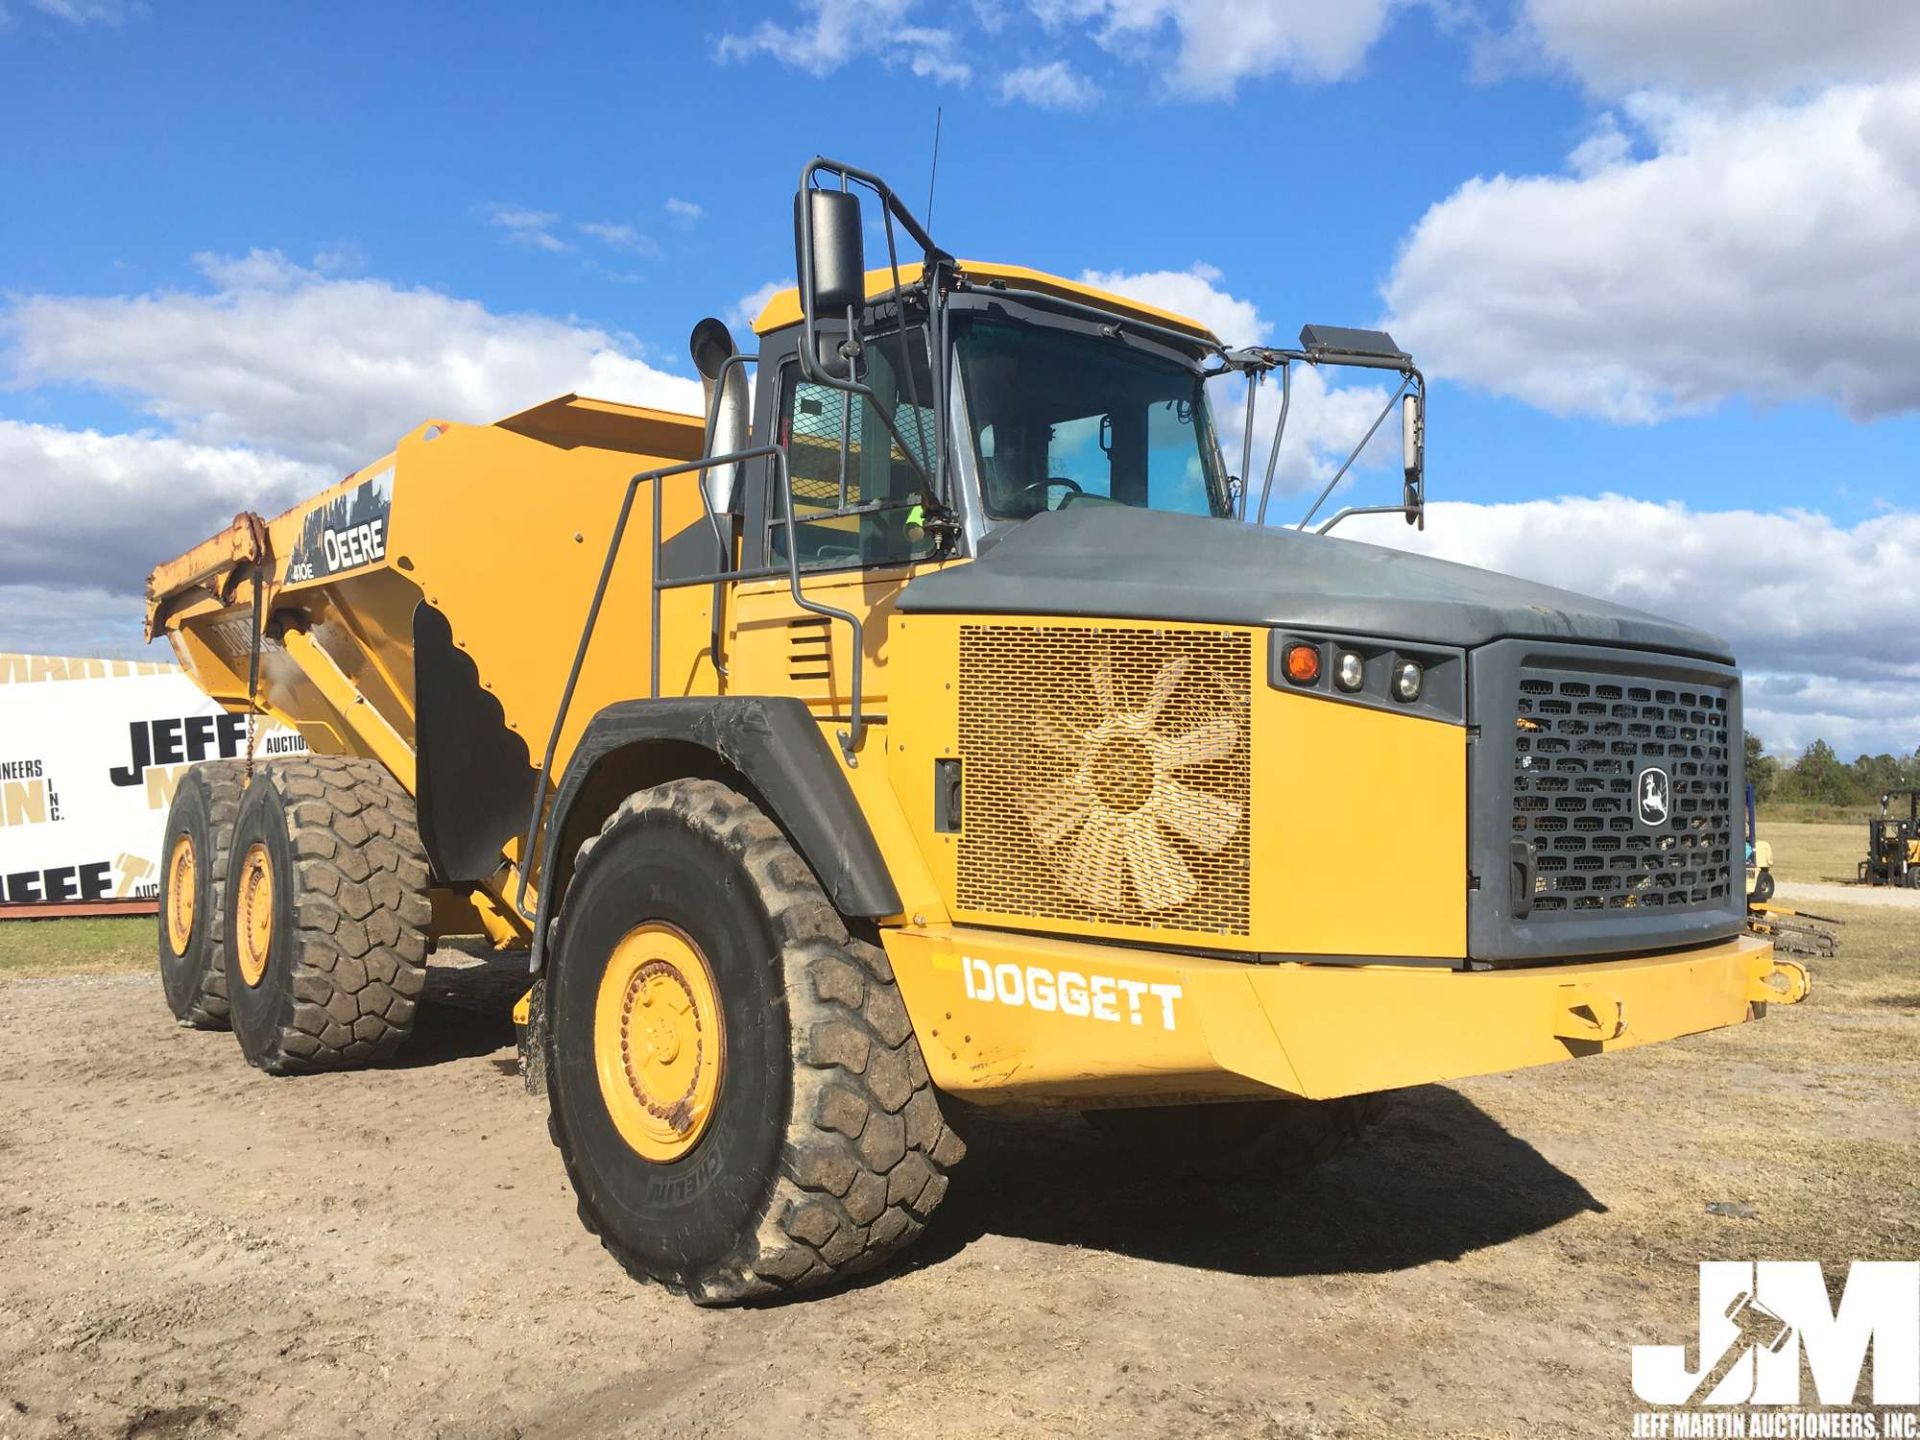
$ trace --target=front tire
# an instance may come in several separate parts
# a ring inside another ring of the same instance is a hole
[[[1758,871],[1751,899],[1755,903],[1764,905],[1771,901],[1775,893],[1775,880],[1769,868]]]
[[[948,1171],[965,1149],[946,1125],[884,951],[849,934],[810,870],[773,823],[739,792],[710,780],[681,780],[632,794],[582,850],[563,900],[545,995],[549,1120],[588,1226],[628,1270],[708,1305],[819,1287],[877,1265],[916,1238],[945,1193]]]
[[[158,913],[158,959],[165,996],[171,1012],[186,1027],[208,1030],[226,1029],[229,1023],[225,955],[225,886],[234,824],[246,784],[244,761],[209,761],[194,766],[182,776],[172,799],[163,840],[163,872]]]
[[[372,760],[312,755],[259,766],[235,821],[226,898],[227,988],[233,1029],[248,1062],[275,1075],[359,1067],[389,1058],[410,1033],[417,998],[424,986],[430,907],[427,864],[417,830],[412,799],[385,768]]]

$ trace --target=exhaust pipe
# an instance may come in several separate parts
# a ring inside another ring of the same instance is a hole
[[[750,408],[744,366],[725,363],[738,352],[727,325],[718,318],[709,317],[699,322],[692,331],[689,344],[692,361],[702,381],[707,417],[705,457],[726,454],[742,449],[747,445]],[[739,513],[740,466],[737,462],[703,471],[702,483],[716,515]]]

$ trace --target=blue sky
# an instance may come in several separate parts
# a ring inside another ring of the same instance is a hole
[[[459,404],[527,403],[593,376],[671,393],[691,324],[792,273],[788,199],[802,163],[822,151],[888,174],[917,209],[925,199],[935,107],[945,112],[934,230],[957,253],[1130,278],[1151,299],[1179,276],[1283,342],[1305,321],[1391,325],[1433,373],[1429,476],[1435,498],[1473,503],[1437,550],[1512,568],[1542,563],[1528,517],[1660,539],[1659,564],[1718,573],[1679,587],[1575,564],[1583,585],[1650,604],[1707,603],[1761,675],[1780,677],[1773,727],[1787,749],[1822,731],[1871,749],[1920,745],[1920,648],[1827,614],[1781,645],[1741,617],[1760,588],[1776,615],[1917,539],[1920,359],[1909,327],[1920,116],[1902,55],[1920,55],[1905,6],[1861,6],[1859,25],[1806,30],[1793,0],[1674,0],[1595,19],[1571,0],[1032,0],[821,0],[812,4],[269,7],[106,0],[0,0],[0,120],[9,223],[0,226],[0,458],[12,489],[44,453],[82,489],[110,469],[124,488],[171,442],[206,503],[169,511],[167,544],[258,490],[285,500],[377,438],[388,404],[342,375],[391,369],[390,403],[480,420]],[[49,592],[86,590],[101,618],[140,580],[131,550],[109,549],[127,575],[20,561],[0,576],[0,649],[114,642],[35,619]],[[0,538],[2,562],[72,528],[50,501]],[[520,384],[446,380],[468,333]],[[1610,496],[1686,510],[1546,511],[1525,506]],[[1822,180],[1865,164],[1884,186]],[[382,301],[417,313],[377,334]],[[248,345],[215,341],[245,318]]]

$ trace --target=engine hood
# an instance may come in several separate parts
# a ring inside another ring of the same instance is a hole
[[[1313,629],[1470,648],[1504,637],[1540,638],[1654,650],[1732,663],[1728,643],[1714,635],[1633,609],[1485,570],[1342,538],[1108,505],[1069,505],[989,535],[975,561],[918,577],[903,590],[897,606],[903,612],[1058,615]]]

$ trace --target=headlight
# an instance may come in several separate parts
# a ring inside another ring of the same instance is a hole
[[[1364,663],[1362,658],[1357,652],[1345,651],[1339,657],[1335,675],[1336,683],[1341,690],[1349,692],[1360,691],[1364,682]]]
[[[1418,664],[1410,661],[1403,661],[1396,668],[1394,676],[1394,692],[1397,698],[1404,703],[1412,703],[1420,697],[1423,676],[1422,669]]]

